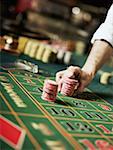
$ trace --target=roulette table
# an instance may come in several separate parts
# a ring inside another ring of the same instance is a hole
[[[0,135],[0,143],[1,149],[7,150],[14,149],[27,149],[31,150],[35,149],[54,150],[74,150],[72,149],[81,150],[113,150],[113,85],[103,85],[99,83],[99,74],[97,74],[94,80],[84,92],[80,95],[74,97],[70,97],[64,96],[59,93],[55,102],[55,103],[45,101],[41,99],[42,90],[44,81],[47,78],[54,79],[55,73],[59,70],[66,68],[66,65],[56,64],[47,64],[40,61],[36,61],[29,57],[24,55],[18,56],[12,54],[1,50],[0,57],[1,55],[0,74],[0,123],[2,129]],[[33,62],[39,66],[39,73],[34,74],[34,73],[23,70],[13,67],[13,63],[17,58]],[[76,65],[82,65],[85,59],[77,56],[75,61]],[[111,71],[112,68],[104,66],[103,70]]]

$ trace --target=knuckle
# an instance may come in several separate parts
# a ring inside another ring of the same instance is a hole
[[[69,65],[68,70],[72,70],[76,67],[73,66],[70,66]]]
[[[64,71],[60,71],[56,73],[56,76],[59,77],[63,75],[64,73]]]

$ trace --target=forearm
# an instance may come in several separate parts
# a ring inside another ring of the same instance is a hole
[[[96,40],[94,43],[90,53],[86,61],[86,62],[83,67],[82,70],[86,71],[90,74],[91,72],[92,76],[93,78],[96,73],[102,66],[110,57],[111,56],[113,55],[113,49],[107,42],[99,40]]]

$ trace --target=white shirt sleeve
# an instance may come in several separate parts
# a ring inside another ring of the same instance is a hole
[[[91,40],[91,43],[94,43],[95,40],[97,40],[101,39],[105,40],[111,44],[113,47],[113,4],[112,4],[108,12],[104,23],[103,22],[94,34]]]

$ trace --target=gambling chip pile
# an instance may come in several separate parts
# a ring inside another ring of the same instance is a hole
[[[42,96],[41,97],[42,99],[50,102],[55,102],[56,100],[58,89],[59,88],[57,82],[52,80],[46,79],[44,83]],[[63,80],[61,89],[60,91],[62,95],[68,96],[72,96],[74,93],[74,91],[78,88],[79,84],[78,80],[67,78],[69,77],[65,77]]]
[[[73,95],[75,90],[77,89],[78,85],[79,85],[78,80],[67,78],[69,77],[65,77],[63,80],[63,82],[61,90],[61,94],[65,95],[66,96],[72,96]]]
[[[45,80],[43,89],[42,98],[43,99],[47,101],[54,102],[56,99],[58,89],[58,85],[55,81],[51,80]]]

